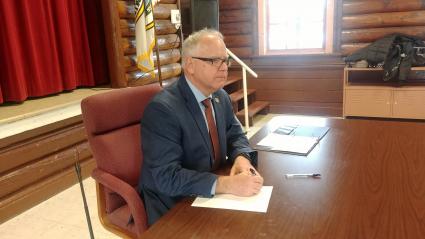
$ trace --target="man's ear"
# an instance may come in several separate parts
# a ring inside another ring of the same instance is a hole
[[[194,65],[193,58],[189,57],[188,56],[185,60],[185,67],[188,73],[190,74],[194,74]]]

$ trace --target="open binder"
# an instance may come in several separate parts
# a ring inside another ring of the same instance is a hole
[[[329,127],[303,126],[281,126],[269,134],[260,141],[254,148],[258,150],[270,151],[303,155],[307,155],[314,147],[326,134],[329,130]]]

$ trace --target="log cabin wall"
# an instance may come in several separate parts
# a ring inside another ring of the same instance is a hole
[[[388,34],[398,32],[417,36],[425,38],[425,1],[417,0],[336,0],[335,7],[334,40],[334,54],[324,55],[258,56],[257,0],[220,0],[220,30],[224,35],[227,46],[245,61],[259,75],[258,80],[249,76],[248,87],[257,89],[257,99],[271,102],[270,109],[271,113],[305,114],[335,116],[342,116],[342,103],[343,97],[342,86],[344,65],[342,57]]]
[[[401,33],[416,36],[425,39],[425,0],[379,0],[365,1],[343,0],[342,22],[341,43],[341,51],[343,55],[347,55],[386,35],[393,33]]]
[[[0,146],[0,224],[12,217],[32,207],[71,186],[78,182],[74,166],[75,162],[79,161],[81,166],[83,178],[88,177],[95,166],[95,162],[91,154],[81,116],[74,116],[74,117],[1,139]]]
[[[220,31],[224,34],[226,44],[229,49],[241,58],[258,74],[259,78],[248,77],[248,87],[257,90],[256,96],[257,100],[270,102],[270,113],[302,114],[336,116],[342,116],[342,100],[343,96],[342,89],[343,66],[342,59],[338,54],[332,55],[301,55],[279,56],[258,56],[258,39],[257,0],[220,0]]]
[[[226,46],[234,53],[241,57],[250,57],[255,54],[256,46],[256,24],[254,24],[257,12],[255,1],[251,0],[217,0],[219,3],[219,30],[225,37]],[[180,0],[181,6],[182,21],[184,37],[186,38],[192,31],[191,16],[191,0]]]
[[[158,81],[158,74],[157,57],[155,53],[153,54],[154,58],[156,78],[151,77],[151,75],[141,72],[136,65],[136,53],[134,1],[106,0],[102,2],[103,17],[105,24],[105,31],[111,80],[112,87],[122,87],[143,85],[153,83]],[[180,39],[178,31],[171,22],[171,9],[178,9],[176,2],[178,0],[162,0],[154,6],[154,16],[156,28],[157,43],[160,51],[159,56],[161,64],[161,76],[162,80],[172,79],[177,77],[181,74],[180,55]]]
[[[234,53],[238,56],[244,58],[248,58],[257,54],[257,40],[256,36],[257,26],[257,21],[256,17],[257,13],[256,0],[221,0],[219,3],[219,27],[220,31],[225,37],[226,46]]]

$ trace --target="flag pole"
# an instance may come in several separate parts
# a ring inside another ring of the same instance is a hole
[[[155,35],[155,43],[156,49],[157,63],[158,73],[158,77],[159,83],[161,87],[163,86],[162,83],[161,66],[160,63],[159,50],[157,42],[156,33]],[[155,28],[155,23],[154,26]],[[155,31],[156,32],[156,28]]]
[[[184,38],[182,28],[182,23],[180,23],[180,28],[179,26],[180,32],[180,39],[181,37],[180,42],[180,49],[182,49],[182,44],[184,40]],[[180,16],[181,14],[181,4],[180,0],[177,0],[178,8],[179,12],[180,10]]]
[[[159,48],[157,38],[157,34],[156,27],[155,18],[153,18],[154,30],[155,34],[154,38],[155,44],[156,57],[158,72],[158,80],[161,87],[163,87],[162,80],[161,68],[159,52]],[[152,14],[154,17],[154,7],[152,4]]]

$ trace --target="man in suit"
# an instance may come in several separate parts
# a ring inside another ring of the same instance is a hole
[[[148,219],[148,224],[151,225],[170,209],[183,197],[192,196],[212,197],[216,194],[228,193],[240,196],[251,196],[256,194],[260,191],[264,180],[254,168],[257,162],[257,152],[252,150],[238,120],[234,115],[228,94],[222,89],[227,79],[229,61],[222,35],[218,31],[205,29],[191,35],[184,41],[182,54],[184,75],[177,81],[155,96],[145,110],[141,123],[142,145],[144,160],[138,187],[141,197],[144,201]],[[229,176],[215,175],[212,171],[225,164],[232,164]]]

